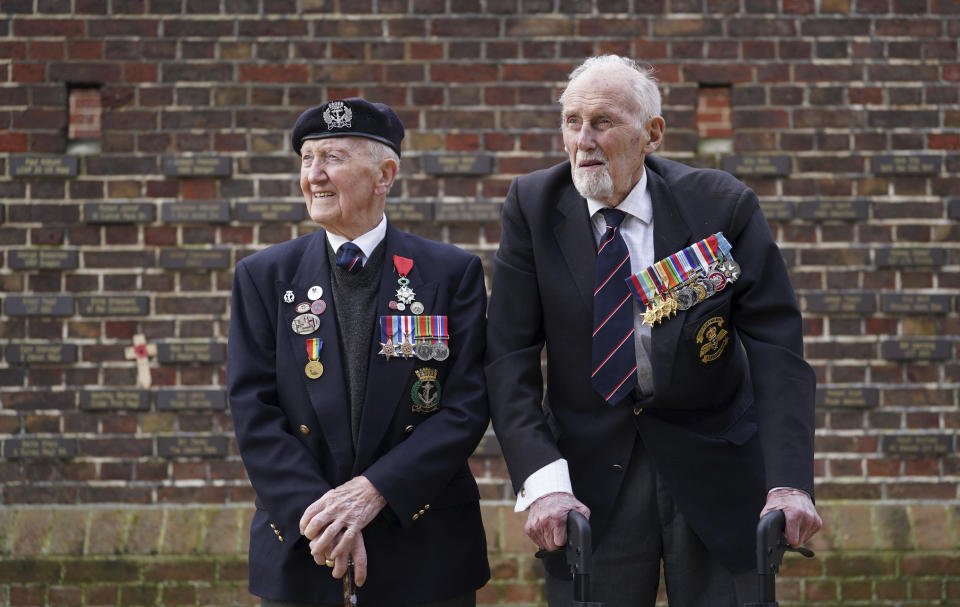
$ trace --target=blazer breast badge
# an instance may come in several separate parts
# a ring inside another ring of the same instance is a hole
[[[720,231],[657,262],[626,280],[628,287],[638,301],[645,307],[643,324],[653,325],[671,317],[679,310],[687,310],[722,290],[737,280],[741,274],[740,266],[733,258],[730,244]]]
[[[413,384],[410,394],[412,402],[411,409],[412,413],[431,413],[439,409],[440,405],[441,387],[438,377],[438,370],[430,367],[423,367],[413,371],[418,380]]]

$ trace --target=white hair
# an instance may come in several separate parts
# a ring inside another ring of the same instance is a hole
[[[661,116],[661,96],[652,68],[642,66],[632,59],[616,55],[607,54],[588,58],[570,73],[567,85],[559,98],[559,102],[563,105],[567,90],[572,82],[587,71],[597,67],[620,66],[629,68],[633,72],[635,77],[630,78],[633,92],[640,111],[638,118],[638,125],[641,129],[650,118]]]
[[[400,160],[399,155],[389,146],[381,142],[367,138],[357,137],[365,143],[365,150],[371,161],[377,164],[387,159],[393,159],[396,163],[399,170]]]

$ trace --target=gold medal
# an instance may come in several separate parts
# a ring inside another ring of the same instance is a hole
[[[322,364],[318,361],[309,361],[305,368],[305,374],[308,378],[312,379],[316,379],[322,376],[324,369]]]

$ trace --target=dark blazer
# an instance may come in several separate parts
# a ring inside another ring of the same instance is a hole
[[[362,532],[368,555],[368,581],[357,593],[360,603],[401,605],[437,601],[480,588],[489,577],[477,486],[466,463],[489,423],[482,366],[486,294],[480,258],[449,245],[425,240],[388,226],[385,242],[386,251],[375,315],[405,314],[387,308],[398,287],[393,254],[414,260],[409,283],[428,315],[448,315],[450,356],[443,362],[380,357],[379,321],[370,352],[369,372],[357,447],[352,446],[348,400],[330,278],[324,230],[267,248],[238,262],[234,276],[227,373],[230,403],[240,453],[257,497],[250,535],[250,589],[253,594],[278,601],[341,604],[343,584],[311,559],[307,540],[299,534],[298,522],[306,507],[329,490],[361,474],[367,477],[386,499],[389,506]],[[320,315],[320,328],[311,335],[297,335],[291,328],[296,303],[283,303],[285,291],[294,291],[296,302],[307,301],[307,289],[319,284],[328,308]],[[441,393],[439,410],[428,414],[411,411],[416,369],[437,369]],[[316,380],[306,378],[306,338],[321,337],[324,374]]]
[[[568,460],[575,495],[591,509],[595,543],[601,543],[638,433],[661,478],[695,532],[726,566],[738,572],[754,566],[754,530],[768,489],[784,485],[812,492],[814,375],[802,357],[802,322],[784,263],[752,190],[721,171],[692,169],[678,162],[647,156],[646,166],[653,209],[655,259],[659,260],[716,232],[723,231],[743,272],[739,280],[707,300],[653,327],[651,360],[656,394],[650,401],[609,406],[592,390],[590,379],[593,283],[596,247],[585,201],[572,186],[569,162],[519,178],[512,183],[504,205],[501,241],[496,257],[488,323],[486,370],[493,422],[516,489],[536,470],[561,456]],[[726,343],[704,352],[703,332],[719,325],[728,332]],[[547,392],[543,403],[553,418],[542,413],[541,349],[547,350]]]

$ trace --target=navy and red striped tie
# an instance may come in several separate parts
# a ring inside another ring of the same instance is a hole
[[[348,273],[354,274],[358,272],[362,269],[363,265],[361,261],[362,250],[358,246],[351,242],[346,242],[338,249],[336,263],[340,267]]]
[[[597,256],[593,319],[592,360],[592,386],[608,404],[615,405],[635,387],[637,366],[635,352],[633,310],[631,295],[625,281],[630,277],[629,251],[618,228],[625,217],[625,212],[610,208],[602,210],[606,224],[606,229],[601,239]]]

